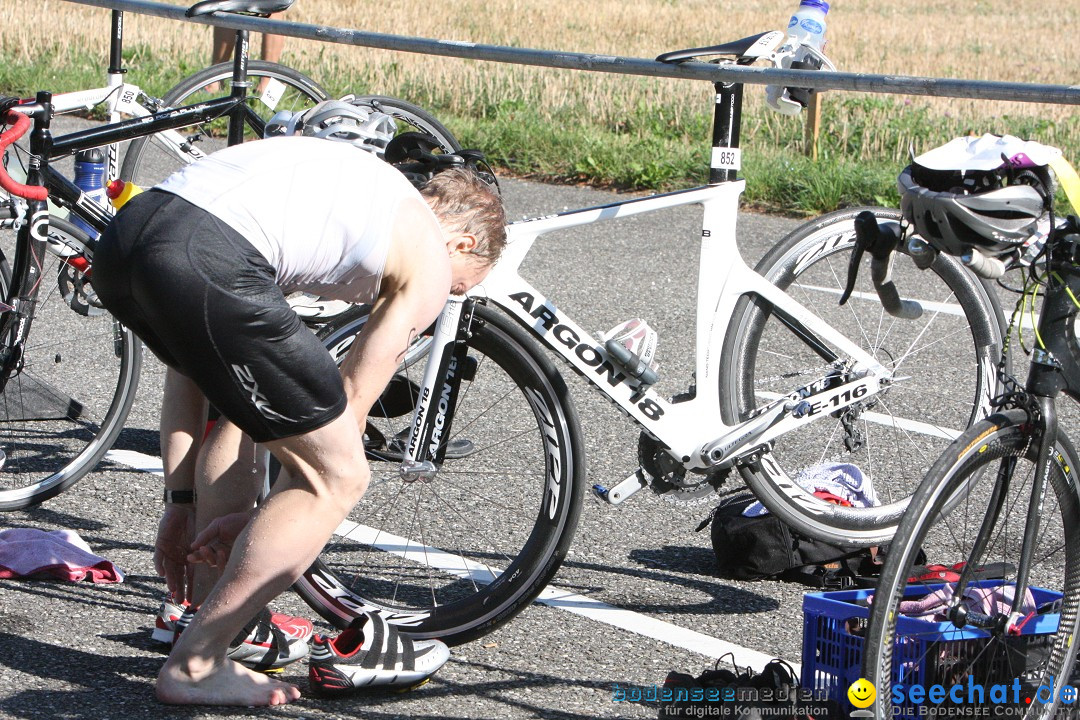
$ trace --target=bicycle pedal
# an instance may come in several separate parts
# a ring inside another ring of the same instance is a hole
[[[618,505],[642,489],[648,486],[649,482],[643,470],[639,468],[637,471],[610,489],[598,484],[593,486],[593,491],[597,498],[611,505]]]

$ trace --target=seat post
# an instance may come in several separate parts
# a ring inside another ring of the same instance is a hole
[[[107,72],[111,75],[118,75],[126,73],[126,69],[123,66],[122,49],[123,25],[123,11],[113,10],[111,16],[110,60]]]
[[[230,114],[228,137],[228,145],[241,144],[243,139],[246,103],[242,101],[247,97],[249,86],[248,74],[249,34],[247,30],[241,29],[236,31],[236,38],[233,59],[233,74],[231,95],[240,101]]]
[[[719,82],[715,84],[716,96],[714,111],[712,146],[709,182],[714,184],[736,180],[741,166],[740,134],[741,120],[741,110],[744,87],[742,83],[727,83]]]

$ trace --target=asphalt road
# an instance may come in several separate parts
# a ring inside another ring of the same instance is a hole
[[[428,685],[407,694],[374,694],[327,701],[306,695],[293,705],[270,709],[171,708],[155,702],[151,684],[164,656],[148,637],[163,585],[152,570],[151,551],[160,505],[160,478],[111,464],[95,471],[66,493],[34,509],[0,516],[0,527],[71,528],[128,574],[122,585],[0,581],[0,717],[109,719],[282,717],[287,718],[532,718],[657,717],[656,704],[619,702],[613,698],[621,688],[661,684],[670,669],[697,674],[714,660],[673,643],[680,627],[768,655],[800,661],[803,586],[773,582],[745,583],[716,577],[708,533],[693,532],[711,505],[681,510],[644,491],[618,509],[587,499],[573,548],[554,585],[633,614],[621,628],[550,605],[534,604],[506,626],[479,640],[456,648],[451,660]],[[683,390],[693,368],[663,351],[688,346],[692,338],[699,210],[686,208],[626,221],[618,235],[602,226],[541,240],[522,273],[550,292],[558,304],[589,330],[603,330],[631,317],[645,317],[658,329],[666,392]],[[590,483],[616,483],[635,469],[637,431],[605,401],[585,393],[581,380],[568,380],[583,420]],[[610,193],[508,180],[504,189],[512,218],[608,202]],[[162,370],[151,358],[144,371],[136,405],[116,447],[156,456]],[[739,217],[740,249],[751,264],[797,221],[745,213]],[[288,593],[273,608],[316,618],[298,598]],[[306,690],[306,664],[284,674]],[[649,622],[660,626],[644,635]]]

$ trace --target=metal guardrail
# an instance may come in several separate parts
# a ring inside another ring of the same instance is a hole
[[[185,16],[186,7],[139,0],[67,0],[76,3],[179,20],[320,41],[398,51],[507,63],[609,73],[754,84],[765,84],[833,90],[1058,104],[1080,105],[1080,86],[1019,83],[872,74],[723,66],[696,61],[673,65],[646,59],[557,51],[516,48],[457,41],[436,40],[234,15],[192,19]],[[657,48],[659,53],[679,48]],[[737,38],[719,38],[719,43]]]

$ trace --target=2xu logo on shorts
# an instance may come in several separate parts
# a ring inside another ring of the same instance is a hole
[[[291,419],[272,409],[268,400],[260,390],[251,370],[246,366],[232,364],[232,368],[245,392],[250,393],[250,401],[263,416],[268,418],[286,421]]]

